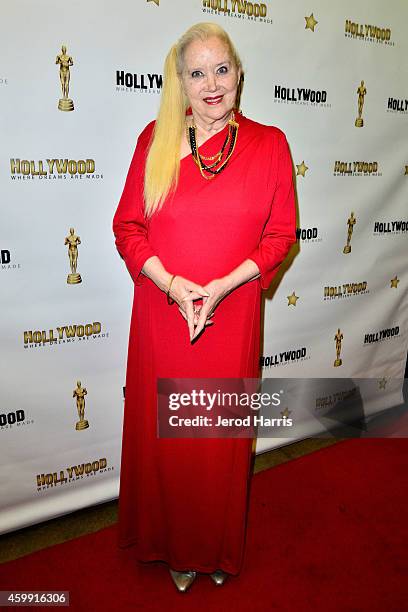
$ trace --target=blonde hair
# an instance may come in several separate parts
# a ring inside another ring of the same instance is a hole
[[[235,65],[241,72],[241,78],[238,88],[236,105],[239,106],[239,101],[242,85],[242,63],[233,44],[226,31],[216,23],[204,22],[190,27],[171,48],[164,62],[163,87],[159,109],[151,139],[149,150],[146,160],[144,182],[145,213],[147,217],[151,216],[155,211],[160,209],[166,198],[177,186],[179,178],[181,141],[185,123],[185,116],[189,103],[182,86],[181,77],[184,66],[184,54],[188,45],[196,39],[205,40],[211,37],[216,36],[226,44],[231,58]]]

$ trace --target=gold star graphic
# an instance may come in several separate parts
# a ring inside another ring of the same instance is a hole
[[[379,385],[379,389],[385,389],[386,384],[387,380],[388,379],[384,378],[378,381]]]
[[[289,410],[288,407],[285,407],[284,411],[282,411],[279,413],[283,416],[281,417],[288,417],[291,412],[293,412]]]
[[[294,290],[293,293],[289,296],[287,296],[288,302],[288,306],[291,305],[297,306],[296,305],[296,303],[299,298],[300,297],[296,296]]]
[[[311,29],[314,33],[314,29],[317,23],[318,23],[315,19],[312,12],[312,14],[308,17],[305,17],[306,23],[305,29]]]
[[[391,280],[391,288],[398,288],[398,284],[400,281],[400,279],[398,279],[397,275],[392,279]]]
[[[300,165],[296,165],[297,171],[297,175],[300,175],[304,177],[307,170],[309,169],[305,164],[304,159]]]
[[[147,2],[154,2],[158,7],[159,5],[159,1],[161,0],[147,0]]]

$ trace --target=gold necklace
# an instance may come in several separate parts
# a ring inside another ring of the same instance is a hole
[[[224,170],[235,148],[237,138],[239,125],[235,120],[235,116],[234,111],[232,111],[230,120],[228,121],[229,127],[227,136],[221,149],[218,153],[210,157],[206,157],[199,154],[197,144],[196,135],[197,129],[194,122],[192,126],[187,127],[187,137],[190,143],[193,157],[195,162],[199,168],[201,174],[205,179],[210,180],[214,178],[223,170]],[[218,168],[216,168],[217,164],[221,161],[222,155],[229,141],[229,148],[225,159]],[[217,159],[212,165],[205,164],[203,160],[212,161],[210,160]],[[205,172],[211,173],[207,176]]]

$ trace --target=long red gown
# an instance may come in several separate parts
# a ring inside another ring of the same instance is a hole
[[[139,136],[120,201],[113,220],[116,245],[134,282],[134,296],[128,349],[119,500],[118,546],[136,545],[137,559],[143,561],[162,560],[178,571],[192,569],[206,573],[221,569],[231,574],[239,574],[243,563],[253,439],[157,438],[157,377],[190,378],[259,377],[261,289],[267,289],[295,238],[295,205],[291,158],[285,134],[277,127],[263,125],[241,115],[236,115],[240,126],[235,150],[226,168],[213,180],[203,179],[191,155],[181,159],[179,184],[174,196],[167,199],[162,209],[145,222],[142,197],[144,162],[154,122],[149,123]],[[213,279],[224,276],[249,257],[258,265],[261,276],[234,289],[215,309],[214,324],[205,328],[198,340],[190,344],[187,324],[176,304],[168,305],[165,293],[140,271],[151,255],[158,255],[166,270],[204,285]],[[226,127],[199,147],[202,155],[214,155],[220,148],[228,131]]]

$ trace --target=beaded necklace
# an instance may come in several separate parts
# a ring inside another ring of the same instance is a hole
[[[190,143],[192,154],[195,162],[199,168],[201,175],[208,180],[215,178],[222,170],[224,170],[234,150],[237,139],[239,125],[236,121],[234,111],[232,111],[230,120],[228,121],[229,127],[227,134],[222,147],[220,151],[211,157],[206,157],[199,154],[198,150],[196,137],[197,129],[194,123],[190,126],[186,127],[187,135],[187,139]],[[222,157],[228,143],[229,143],[228,151],[224,160],[222,162]],[[215,160],[213,164],[209,165],[204,162],[204,160],[209,161]],[[204,173],[206,172],[210,173],[207,175]]]

